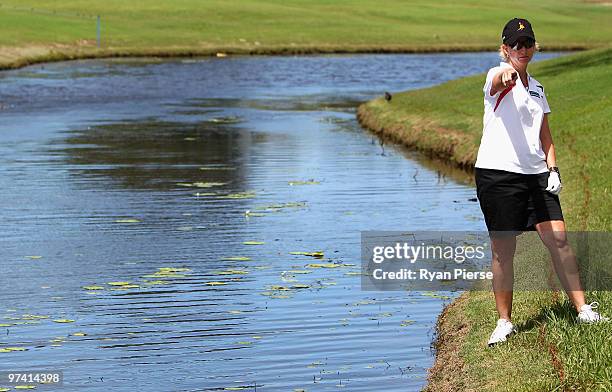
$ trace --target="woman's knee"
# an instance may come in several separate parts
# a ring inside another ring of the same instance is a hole
[[[512,236],[513,237],[506,237],[491,239],[491,246],[493,261],[504,262],[512,262],[515,253],[516,247],[516,238]]]
[[[551,231],[549,232],[545,232],[541,234],[541,238],[545,245],[549,250],[560,250],[567,249],[569,246],[566,233],[564,232]]]

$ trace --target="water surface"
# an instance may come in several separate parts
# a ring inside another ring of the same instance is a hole
[[[101,60],[39,65],[0,74],[0,177],[2,214],[0,244],[0,348],[17,347],[26,351],[0,352],[1,370],[51,369],[64,371],[64,390],[112,391],[154,390],[175,391],[243,390],[252,391],[333,391],[343,388],[353,391],[404,391],[421,389],[434,356],[430,348],[437,314],[454,293],[360,291],[359,244],[361,230],[483,230],[485,226],[467,176],[380,141],[359,127],[355,119],[356,105],[384,93],[423,87],[488,69],[499,62],[494,53],[460,54],[276,57],[170,60]],[[289,252],[323,252],[322,259]]]

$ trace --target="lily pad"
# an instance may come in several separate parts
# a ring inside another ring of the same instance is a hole
[[[290,290],[289,288],[284,286],[278,285],[272,285],[268,287],[270,288],[268,289],[272,290],[281,291],[285,291]]]
[[[152,281],[145,281],[144,284],[149,285],[163,285],[168,284],[167,282],[160,280],[156,280]]]
[[[29,350],[27,348],[19,347],[3,347],[5,348],[0,348],[0,353],[4,353],[20,351],[25,351]]]
[[[439,294],[435,292],[430,291],[426,291],[421,294],[424,296],[426,296],[434,298],[445,299],[449,299],[452,297],[448,296]]]
[[[212,192],[208,192],[200,193],[202,192],[197,192],[193,194],[197,197],[204,196],[214,196],[218,194],[216,193]]]
[[[112,290],[124,290],[136,288],[139,288],[140,286],[136,284],[127,284],[129,285],[125,285],[117,286],[110,289]]]
[[[244,274],[248,274],[249,272],[245,270],[239,270],[230,269],[226,270],[220,271],[213,273],[216,275],[225,275]]]
[[[193,187],[202,188],[209,188],[218,186],[222,186],[227,184],[227,182],[196,182],[192,184]]]
[[[115,282],[109,282],[106,284],[113,286],[120,286],[129,285],[132,283],[128,281],[117,281]]]
[[[324,365],[324,363],[320,361],[317,361],[313,362],[311,364],[307,365],[308,368],[312,368],[322,365]]]
[[[223,117],[218,117],[212,118],[208,121],[215,123],[226,124],[233,124],[238,123],[242,121],[240,117],[234,116],[225,116]]]
[[[24,314],[22,317],[23,320],[33,320],[46,319],[50,318],[48,316],[38,315],[28,314]]]
[[[236,193],[235,193],[219,196],[220,198],[237,199],[244,199],[257,197],[255,192],[238,192]]]
[[[306,207],[306,202],[288,202],[286,203],[282,203],[263,206],[258,206],[253,209],[258,210],[264,210],[279,211],[283,209],[290,208]]]
[[[162,278],[183,278],[187,275],[160,271],[158,271],[153,274],[143,275],[143,278],[153,278],[157,279]]]
[[[220,260],[233,261],[248,261],[252,259],[250,257],[240,256],[231,256],[229,257],[224,257]]]
[[[188,268],[170,267],[161,267],[157,269],[162,272],[174,273],[179,272],[187,272],[192,270]]]
[[[97,286],[94,285],[90,286],[83,286],[84,289],[89,290],[104,290],[104,287],[100,286]]]
[[[281,294],[276,294],[274,293],[268,296],[271,298],[284,299],[290,298],[290,296],[289,295]]]
[[[203,166],[198,169],[200,170],[233,170],[237,169],[235,167],[225,166]]]
[[[321,183],[317,181],[310,179],[312,180],[304,181],[290,181],[287,183],[291,186],[300,185],[314,185],[319,184]]]
[[[244,214],[247,217],[262,217],[266,215],[267,214],[263,213],[251,212],[250,210],[246,210]]]
[[[337,268],[341,266],[342,265],[331,263],[313,263],[306,265],[306,267],[311,268]]]

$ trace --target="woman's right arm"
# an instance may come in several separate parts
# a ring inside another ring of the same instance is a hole
[[[518,78],[518,72],[513,68],[508,67],[504,67],[504,69],[497,73],[493,78],[490,92],[490,96],[494,96],[498,92],[503,90],[508,87],[515,85]]]

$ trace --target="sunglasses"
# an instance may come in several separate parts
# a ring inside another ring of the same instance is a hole
[[[524,48],[530,49],[531,48],[535,45],[535,40],[531,39],[524,39],[526,40],[521,40],[517,41],[514,45],[509,45],[514,51]]]

